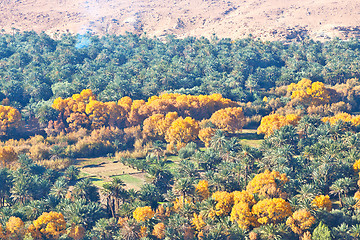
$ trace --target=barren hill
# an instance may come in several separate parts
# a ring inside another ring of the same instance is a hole
[[[360,36],[360,0],[354,0],[231,0],[97,0],[1,0],[0,5],[0,29],[10,32],[15,29],[24,30],[34,30],[38,32],[44,31],[51,34],[64,32],[81,33],[91,31],[100,34],[121,34],[127,31],[139,33],[145,33],[149,36],[162,36],[166,34],[174,34],[179,37],[194,36],[202,36],[209,37],[215,34],[220,37],[242,38],[251,34],[264,40],[293,40],[300,39],[307,35],[318,40],[324,40],[335,37],[346,38]]]

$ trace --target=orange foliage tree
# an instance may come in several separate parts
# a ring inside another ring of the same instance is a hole
[[[23,221],[20,218],[12,216],[12,218],[11,216],[6,224],[6,235],[8,239],[23,239],[25,234],[25,225]]]
[[[316,219],[312,216],[310,212],[305,209],[301,209],[299,210],[294,212],[292,216],[291,216],[287,219],[286,224],[287,225],[291,228],[294,233],[301,235],[307,230],[315,223]]]
[[[312,202],[313,206],[318,208],[321,209],[326,209],[327,211],[331,211],[332,209],[332,203],[329,196],[327,195],[318,195],[320,196],[316,196]]]
[[[185,119],[181,117],[179,117],[179,118],[172,122],[171,126],[169,128],[166,133],[165,138],[166,140],[169,144],[169,146],[173,146],[176,145],[177,150],[178,150],[185,146],[186,144],[187,143],[196,139],[198,135],[199,131],[199,126],[198,122],[190,117],[186,117]]]
[[[244,115],[243,111],[241,107],[236,107],[232,108],[227,108],[221,109],[217,111],[211,116],[210,120],[216,127],[225,131],[231,132],[233,133],[242,129],[246,122],[246,119]]]
[[[209,147],[210,145],[211,140],[214,135],[216,131],[214,128],[204,128],[199,131],[199,135],[198,136],[201,141],[204,142],[205,146],[205,147]]]
[[[282,192],[282,188],[289,180],[286,175],[287,174],[280,174],[279,172],[275,171],[270,172],[269,170],[266,170],[262,173],[258,174],[248,183],[247,188],[246,188],[249,193],[254,194],[258,194],[259,196],[266,197],[281,197],[285,194]]]
[[[140,207],[136,208],[133,214],[134,219],[138,222],[143,222],[147,220],[152,218],[155,214],[155,213],[151,208],[150,206],[146,206],[144,207]]]
[[[161,222],[157,224],[156,224],[153,229],[152,234],[154,236],[159,239],[163,239],[165,236],[165,224]]]
[[[86,234],[86,230],[83,226],[79,225],[73,225],[75,226],[71,226],[71,227],[68,231],[68,236],[73,239],[76,240],[80,240],[84,238]]]
[[[314,82],[314,83],[310,80],[305,78],[300,81],[297,84],[293,83],[289,85],[287,90],[291,93],[291,98],[295,99],[296,98],[300,100],[303,103],[307,105],[318,105],[328,103],[330,99],[330,95],[328,89],[326,89],[324,84],[320,82]]]
[[[5,236],[4,231],[0,223],[0,239],[5,239]]]
[[[19,126],[21,121],[21,115],[19,111],[13,107],[0,105],[0,135],[3,135],[7,134],[8,130],[15,128]]]
[[[291,114],[284,116],[277,114],[271,114],[262,118],[261,123],[257,130],[258,135],[259,134],[265,134],[265,138],[266,137],[272,134],[276,130],[277,130],[286,125],[295,125],[299,122],[300,118],[299,116],[295,114]]]
[[[203,217],[200,213],[199,215],[195,213],[193,215],[194,217],[192,219],[192,223],[197,231],[201,231],[207,224],[204,222]]]
[[[212,198],[217,202],[215,206],[215,210],[211,212],[210,212],[209,216],[212,218],[214,218],[216,214],[216,216],[224,216],[229,214],[232,208],[233,204],[233,198],[232,193],[230,193],[223,191],[218,191],[212,194]]]
[[[58,239],[61,235],[65,233],[66,227],[66,223],[64,219],[64,217],[61,213],[53,212],[44,212],[40,217],[33,221],[33,224],[30,225],[28,229],[34,239]]]
[[[10,163],[14,162],[17,158],[17,154],[14,149],[14,148],[10,146],[6,146],[4,147],[0,147],[0,165],[1,167],[5,167],[9,166]]]
[[[252,209],[252,213],[255,216],[259,224],[277,223],[284,219],[292,214],[290,203],[286,202],[284,199],[280,198],[274,198],[270,199],[264,199],[255,204]]]
[[[257,226],[258,224],[252,212],[252,208],[255,203],[256,203],[255,199],[253,195],[246,191],[236,191],[232,193],[235,206],[232,208],[230,220],[237,223],[239,227],[246,230],[247,229],[251,226]]]
[[[198,195],[200,195],[201,199],[204,200],[202,199],[207,199],[210,195],[210,193],[208,187],[208,181],[204,180],[200,180],[198,184],[195,186],[195,190]]]
[[[337,122],[341,120],[344,122],[349,122],[354,126],[359,126],[360,124],[360,115],[353,116],[347,113],[342,112],[344,113],[339,113],[332,117],[326,117],[322,118],[323,123],[324,122],[328,122],[332,125],[337,123]]]

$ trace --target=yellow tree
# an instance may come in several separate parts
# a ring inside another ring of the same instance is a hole
[[[232,208],[233,204],[233,198],[232,193],[230,193],[223,191],[218,191],[212,194],[212,198],[217,202],[215,206],[215,210],[210,213],[209,216],[213,218],[216,216],[224,216],[229,214]]]
[[[0,133],[1,135],[5,135],[9,129],[15,128],[18,127],[21,121],[21,115],[19,111],[13,107],[0,105]]]
[[[248,184],[246,189],[249,193],[253,194],[257,194],[262,197],[281,197],[285,194],[282,191],[283,185],[289,181],[289,180],[286,175],[287,174],[280,174],[279,172],[275,171],[270,172],[269,170],[266,170],[262,173],[260,173],[255,176]]]
[[[4,147],[0,147],[0,166],[2,167],[6,167],[17,159],[17,154],[14,149],[14,148],[10,146],[6,146]]]
[[[5,239],[5,236],[4,231],[0,223],[0,239]]]
[[[204,142],[205,146],[208,147],[210,146],[210,142],[216,131],[214,128],[204,128],[199,131],[199,135],[198,136],[201,141]]]
[[[206,199],[210,196],[210,193],[208,187],[208,181],[204,180],[200,180],[198,184],[195,186],[195,190],[197,194],[201,196],[201,200]]]
[[[251,208],[256,202],[255,199],[253,195],[247,191],[243,191],[245,190],[241,191],[235,191],[232,193],[233,195],[234,204],[241,203],[239,202],[244,202],[250,204]]]
[[[329,196],[327,195],[318,195],[320,196],[316,196],[312,202],[313,206],[320,209],[325,209],[330,212],[332,209],[332,203]]]
[[[220,129],[233,133],[242,129],[246,122],[246,119],[244,115],[243,111],[241,107],[236,107],[232,108],[229,108],[221,109],[217,111],[211,116],[210,121]]]
[[[80,225],[73,225],[73,227],[72,225],[68,231],[68,236],[73,239],[76,240],[80,240],[84,238],[86,233],[86,229]]]
[[[158,138],[162,137],[162,132],[159,128],[159,124],[163,119],[164,121],[164,115],[162,114],[155,114],[145,119],[143,123],[143,134],[145,138]]]
[[[280,198],[275,198],[271,199],[264,199],[255,204],[252,209],[252,212],[254,216],[260,224],[277,223],[281,221],[292,214],[290,203],[286,202],[284,199]]]
[[[291,98],[296,99],[294,98],[298,98],[303,104],[310,105],[318,105],[328,103],[330,99],[330,94],[328,90],[326,89],[324,84],[320,82],[314,82],[314,83],[310,80],[305,78],[300,81],[297,84],[293,83],[289,85],[287,90],[291,93]]]
[[[155,214],[155,213],[151,208],[150,206],[146,206],[144,207],[140,207],[136,208],[133,214],[134,219],[138,222],[143,222],[147,220],[152,218]]]
[[[276,130],[277,130],[286,125],[297,125],[298,121],[301,120],[299,116],[295,114],[291,114],[284,116],[277,114],[270,114],[270,115],[263,117],[261,121],[260,125],[257,130],[258,135],[259,134],[265,134],[265,138],[266,137],[272,134]]]
[[[354,126],[359,126],[360,124],[360,115],[353,116],[347,113],[341,112],[343,113],[339,113],[332,117],[326,117],[322,118],[323,123],[324,122],[328,122],[332,125],[336,124],[338,121],[349,122]]]
[[[6,235],[8,239],[12,239],[16,240],[19,239],[19,240],[24,238],[25,232],[25,225],[23,221],[20,218],[12,216],[12,218],[11,216],[6,224]]]
[[[232,208],[230,220],[237,223],[239,227],[246,230],[247,229],[251,226],[256,226],[258,225],[256,220],[252,213],[252,208],[253,206],[256,202],[254,196],[250,193],[246,191],[237,191],[233,192],[234,207]]]
[[[207,224],[204,222],[203,217],[200,213],[199,215],[195,213],[193,215],[194,217],[192,219],[192,223],[196,230],[196,231],[200,232]]]
[[[230,220],[237,223],[239,227],[240,228],[245,230],[249,229],[250,226],[257,226],[258,224],[252,212],[251,207],[252,207],[250,203],[246,202],[237,202],[239,203],[235,204],[231,211]]]
[[[306,230],[310,229],[311,226],[315,223],[316,219],[312,216],[310,212],[305,209],[301,209],[299,210],[294,212],[292,216],[291,216],[287,219],[286,224],[287,225],[291,228],[293,232],[299,235],[303,235]]]
[[[157,224],[156,224],[153,229],[152,234],[154,236],[158,239],[163,239],[165,236],[165,224],[161,222]]]
[[[177,149],[178,150],[185,146],[188,142],[195,140],[198,135],[199,131],[199,127],[198,122],[190,117],[186,117],[184,120],[181,116],[179,118],[175,120],[167,131],[165,137],[166,141],[168,142],[170,146],[176,145]]]
[[[53,212],[44,212],[40,217],[33,221],[33,224],[30,225],[28,229],[34,239],[57,239],[63,234],[66,232],[66,223],[64,219],[64,217],[61,213]]]

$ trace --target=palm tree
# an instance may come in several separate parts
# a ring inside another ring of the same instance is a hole
[[[68,183],[66,179],[64,178],[59,178],[54,184],[51,188],[50,191],[50,195],[52,195],[61,198],[65,198],[66,195],[68,190]]]
[[[73,193],[76,198],[82,198],[90,201],[97,202],[99,199],[99,195],[97,187],[93,185],[92,181],[88,178],[86,178],[76,183],[73,190]]]
[[[107,205],[110,209],[111,213],[113,217],[116,217],[116,213],[119,208],[120,204],[120,200],[122,203],[126,197],[127,199],[127,191],[123,188],[127,185],[119,178],[113,178],[113,180],[109,183],[105,183],[103,186],[103,193],[105,193],[107,201]]]
[[[304,184],[300,186],[300,190],[299,190],[297,195],[295,197],[299,199],[300,201],[309,200],[307,199],[312,199],[316,196],[319,195],[319,191],[314,185],[310,184]]]
[[[358,224],[354,225],[353,225],[350,230],[350,235],[357,239],[359,239],[360,237],[360,225]]]
[[[212,138],[210,142],[210,147],[216,150],[217,151],[225,151],[227,144],[228,146],[228,141],[225,136],[224,134],[221,130],[217,130]]]
[[[77,179],[79,174],[79,169],[72,165],[72,166],[69,167],[65,170],[64,175],[69,181],[72,181]]]
[[[341,179],[339,179],[335,181],[330,187],[330,194],[337,195],[338,195],[339,199],[340,207],[342,207],[343,206],[342,201],[342,195],[344,192],[344,181]]]
[[[20,202],[21,204],[25,204],[26,201],[30,199],[31,199],[31,193],[32,179],[25,174],[19,173],[18,173],[15,175],[14,184],[10,191],[11,193],[11,198],[16,202]]]
[[[4,168],[6,169],[0,169],[0,207],[2,207],[4,206],[6,201],[9,199],[10,195],[10,190],[13,184],[12,179],[12,177],[8,169]]]
[[[195,188],[193,185],[194,180],[191,178],[180,178],[175,182],[174,189],[177,192],[183,197],[183,201],[185,201],[185,198],[187,194],[195,193],[194,192]]]
[[[283,224],[276,225],[272,223],[269,224],[265,225],[264,225],[259,228],[259,230],[258,230],[261,237],[261,239],[278,240],[284,239],[283,238],[282,234],[286,233],[286,226]]]

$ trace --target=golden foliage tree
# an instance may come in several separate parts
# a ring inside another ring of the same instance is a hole
[[[133,214],[134,219],[138,222],[143,222],[147,220],[152,218],[155,214],[155,213],[151,208],[150,206],[146,206],[144,207],[140,207],[136,208]]]
[[[343,113],[339,113],[332,117],[326,117],[322,118],[323,123],[324,122],[328,122],[332,125],[336,124],[338,121],[349,122],[354,126],[359,126],[360,124],[360,115],[353,116],[347,113],[341,112]]]
[[[13,107],[0,105],[0,133],[1,135],[5,135],[10,129],[15,128],[19,126],[21,121],[21,115],[19,111]]]
[[[318,208],[321,209],[325,209],[330,212],[332,209],[332,203],[329,196],[327,195],[317,195],[312,202],[313,206]]]
[[[215,210],[211,212],[210,212],[209,216],[212,218],[214,218],[216,214],[216,216],[224,216],[229,214],[232,208],[233,204],[233,198],[232,193],[229,193],[225,191],[218,191],[212,194],[212,198],[217,202],[215,206]]]
[[[195,213],[193,214],[192,223],[193,225],[198,232],[200,232],[207,224],[204,222],[203,217],[200,213],[199,215]]]
[[[72,225],[68,231],[68,236],[73,239],[76,240],[80,240],[84,238],[86,233],[86,229],[83,226],[79,225],[74,225],[73,227]]]
[[[265,138],[266,137],[272,134],[276,130],[277,130],[286,125],[295,125],[299,122],[300,118],[298,115],[294,114],[289,114],[285,116],[284,116],[277,114],[270,114],[270,115],[263,117],[261,120],[260,126],[258,127],[257,132],[259,134],[265,134]]]
[[[12,146],[6,146],[4,147],[0,147],[0,165],[1,167],[5,167],[9,166],[10,163],[14,162],[17,158],[17,154]]]
[[[230,220],[237,223],[239,227],[246,230],[247,229],[251,226],[257,226],[257,222],[255,218],[252,213],[252,208],[255,203],[256,203],[255,199],[253,195],[247,191],[236,191],[232,193],[235,206],[232,208]]]
[[[353,165],[353,167],[354,171],[359,172],[360,170],[360,159],[356,161]]]
[[[243,111],[241,107],[236,107],[232,108],[227,108],[221,109],[217,111],[211,116],[210,121],[218,128],[228,132],[232,132],[233,133],[242,129],[246,122],[246,119],[244,115]]]
[[[199,135],[198,136],[201,141],[204,142],[205,146],[205,147],[209,147],[210,146],[210,142],[216,131],[214,128],[204,128],[199,131]]]
[[[5,239],[5,235],[2,227],[0,224],[0,239]]]
[[[153,229],[152,234],[154,236],[159,239],[163,239],[165,236],[165,224],[161,222],[157,224],[156,224]]]
[[[239,227],[239,228],[244,229],[244,230],[249,229],[250,226],[257,226],[257,222],[252,212],[251,205],[249,202],[241,202],[243,201],[236,203],[232,209],[230,217],[230,220],[237,223]]]
[[[293,83],[289,85],[287,90],[291,93],[291,98],[296,99],[294,98],[298,98],[303,104],[308,105],[317,105],[324,104],[329,102],[330,98],[329,90],[327,89],[326,88],[324,84],[320,82],[314,82],[314,83],[310,80],[305,78],[300,81],[297,84]]]
[[[274,198],[270,199],[264,199],[255,204],[252,209],[252,213],[255,216],[259,224],[277,223],[284,219],[292,214],[290,203],[286,202],[284,199],[280,198]]]
[[[299,210],[294,212],[292,216],[291,216],[287,219],[286,224],[287,225],[291,228],[293,232],[299,235],[301,235],[307,230],[315,223],[316,219],[312,216],[310,212],[305,209],[301,209]]]
[[[6,235],[8,239],[15,239],[13,240],[19,239],[19,240],[24,238],[25,232],[25,225],[23,221],[20,218],[12,216],[12,218],[11,216],[6,224]]]
[[[179,196],[181,197],[177,197],[173,203],[173,209],[176,213],[177,212],[181,209],[183,209],[185,205],[189,205],[193,203],[192,202],[190,199],[183,196]]]
[[[281,174],[276,171],[272,171],[266,170],[262,173],[260,173],[255,176],[248,184],[246,189],[249,193],[254,194],[258,194],[259,196],[272,198],[273,197],[281,197],[285,194],[282,191],[283,185],[289,181],[289,180],[286,175],[287,174]]]
[[[179,118],[172,122],[171,126],[169,128],[166,133],[165,138],[167,142],[168,142],[170,146],[176,145],[177,149],[178,150],[185,146],[188,142],[195,140],[198,135],[199,131],[199,126],[197,121],[190,117],[186,117],[185,119],[181,117],[179,117]]]
[[[210,195],[210,193],[208,187],[208,181],[204,180],[200,180],[196,186],[195,187],[196,193],[201,196],[202,201],[203,199],[207,199]]]
[[[237,103],[232,101],[229,99],[223,98],[221,94],[203,95],[198,96],[168,93],[157,96],[153,96],[149,98],[146,104],[149,112],[154,113],[164,114],[167,112],[174,111],[178,112],[180,116],[186,117],[187,116],[191,116],[197,119],[197,120],[210,118],[211,114],[220,109],[237,106]]]
[[[63,234],[66,232],[66,223],[64,219],[64,217],[61,213],[53,212],[44,212],[40,217],[33,221],[33,224],[30,225],[28,229],[34,239],[57,239]]]
[[[234,204],[241,203],[239,202],[244,202],[250,204],[251,208],[256,202],[255,199],[253,195],[247,191],[243,190],[244,191],[235,191],[232,193],[233,195]]]

